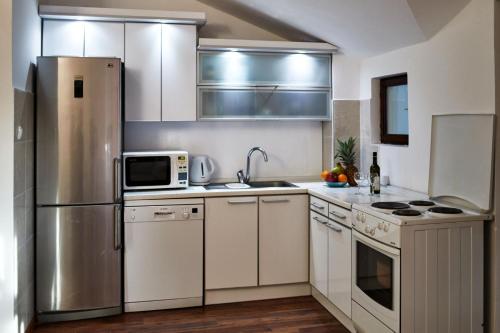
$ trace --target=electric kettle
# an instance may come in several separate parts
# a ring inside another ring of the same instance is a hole
[[[215,170],[215,167],[213,162],[208,156],[204,155],[199,155],[191,157],[189,170],[190,178],[190,184],[195,185],[205,185],[209,184],[212,176]]]

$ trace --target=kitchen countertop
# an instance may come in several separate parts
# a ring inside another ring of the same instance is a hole
[[[369,187],[360,187],[360,195],[357,195],[358,187],[334,188],[327,187],[323,182],[315,182],[313,183],[295,183],[302,188],[307,188],[309,194],[319,198],[346,208],[350,210],[353,204],[367,204],[382,201],[399,201],[422,200],[428,199],[428,195],[418,192],[395,186],[382,186],[380,195],[369,196]]]
[[[381,188],[381,195],[369,196],[369,187],[361,187],[360,191],[362,195],[356,195],[357,191],[357,187],[335,188],[330,188],[326,186],[324,182],[310,182],[306,183],[300,182],[298,183],[292,183],[298,187],[284,188],[266,188],[206,190],[203,186],[191,186],[186,189],[155,191],[135,191],[125,192],[124,197],[124,201],[145,200],[152,200],[213,197],[234,196],[284,195],[293,194],[310,194],[319,198],[346,208],[350,210],[353,204],[359,204],[370,203],[380,201],[404,201],[424,199],[429,198],[425,194],[394,186],[386,186]]]

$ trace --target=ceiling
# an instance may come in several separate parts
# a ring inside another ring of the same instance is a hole
[[[433,36],[440,30],[472,0],[271,0],[197,0],[259,26],[289,40],[304,41],[314,41],[321,40],[339,46],[343,53],[361,56],[372,56],[425,41]]]

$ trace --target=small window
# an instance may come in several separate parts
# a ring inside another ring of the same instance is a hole
[[[408,93],[407,74],[406,74],[380,79],[380,101],[381,139],[381,143],[387,144],[408,145],[408,127]]]

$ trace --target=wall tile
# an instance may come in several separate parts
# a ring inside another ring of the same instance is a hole
[[[24,133],[25,119],[25,102],[27,94],[20,90],[14,88],[14,129],[15,141],[24,141],[24,135],[20,138],[17,137],[17,129],[20,125],[22,127]]]
[[[35,279],[34,272],[35,268],[34,257],[34,162],[34,94],[15,89],[14,94],[15,111],[14,124],[15,128],[14,159],[14,207],[15,235],[17,242],[17,265],[18,276],[16,296],[16,314],[19,319],[19,328],[26,328],[34,316],[35,307],[34,298],[34,283]],[[22,126],[22,137],[17,138],[17,126]]]
[[[25,172],[26,163],[25,146],[26,148],[25,142],[21,141],[14,142],[14,197],[25,191],[25,183],[26,185]]]
[[[26,239],[26,220],[25,199],[25,195],[26,194],[22,193],[15,197],[14,198],[14,231],[16,236],[17,246],[18,248],[23,247]]]
[[[333,137],[334,135],[333,151],[335,152],[338,146],[337,139],[341,139],[344,140],[350,137],[355,137],[357,140],[356,148],[357,158],[356,164],[359,168],[361,150],[360,137],[360,102],[356,100],[336,100],[334,103],[334,122]]]
[[[34,187],[34,163],[35,159],[34,152],[35,147],[34,146],[34,141],[30,140],[25,142],[25,190],[27,190]]]

